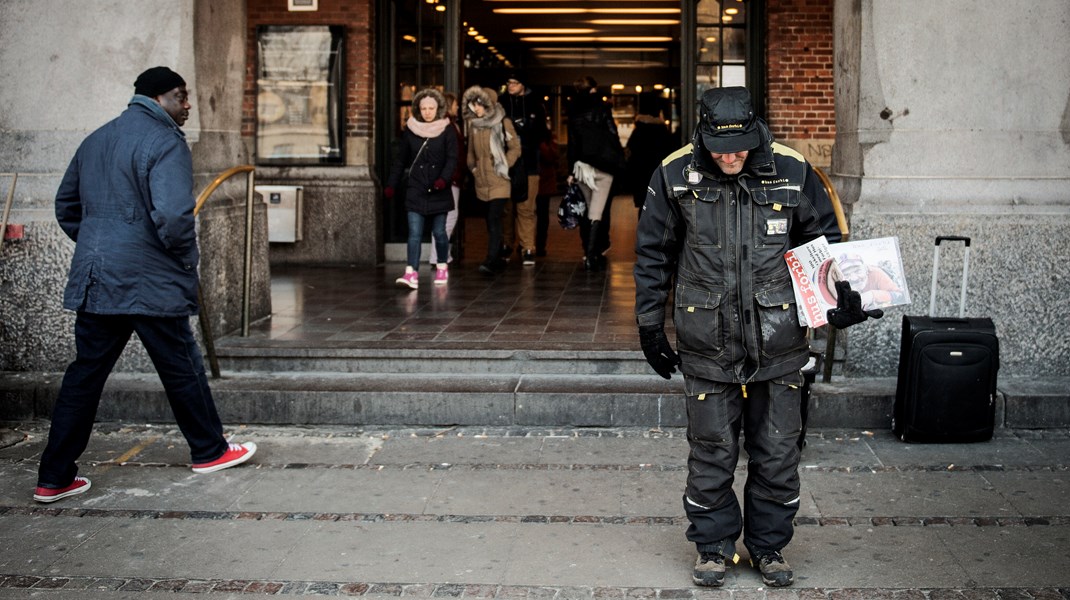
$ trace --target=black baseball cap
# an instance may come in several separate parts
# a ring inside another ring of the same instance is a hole
[[[708,89],[701,97],[698,129],[704,146],[710,152],[724,154],[746,151],[757,147],[761,140],[759,131],[748,90],[744,86]]]

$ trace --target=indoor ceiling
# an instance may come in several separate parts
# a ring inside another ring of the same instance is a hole
[[[464,0],[462,14],[465,32],[473,30],[486,39],[483,48],[491,48],[508,62],[507,69],[523,70],[530,84],[566,83],[581,75],[593,75],[600,83],[633,85],[658,83],[679,73],[680,0]],[[469,36],[468,44],[477,43],[475,36]]]

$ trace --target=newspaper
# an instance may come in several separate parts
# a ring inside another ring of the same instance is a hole
[[[836,307],[834,282],[842,278],[825,237],[821,237],[790,250],[784,255],[792,280],[800,323],[812,328],[820,327],[827,324],[826,311]]]
[[[837,306],[836,281],[847,280],[861,296],[863,309],[884,308],[911,303],[897,238],[891,237],[831,244],[823,236],[786,252],[785,257],[792,279],[800,322],[813,329],[827,324],[826,311]]]
[[[887,237],[872,239],[846,242],[830,245],[830,250],[837,263],[844,278],[849,281],[853,290],[861,294],[863,309],[884,308],[909,304],[911,302],[897,237]]]

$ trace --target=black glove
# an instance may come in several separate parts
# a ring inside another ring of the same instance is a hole
[[[861,294],[852,290],[848,281],[836,281],[835,285],[837,296],[837,308],[827,310],[827,317],[830,324],[839,329],[844,329],[852,325],[863,322],[869,318],[882,318],[884,313],[881,309],[862,310]]]
[[[681,362],[679,357],[674,351],[667,338],[662,325],[639,326],[639,334],[641,346],[646,359],[652,368],[663,378],[670,379],[672,373],[676,373],[676,368]]]

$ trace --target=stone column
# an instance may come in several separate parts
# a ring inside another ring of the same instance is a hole
[[[133,81],[143,69],[163,64],[182,74],[191,90],[193,109],[184,129],[193,149],[196,192],[221,170],[248,160],[240,138],[245,22],[244,3],[193,0],[131,2],[124,0],[24,0],[0,3],[0,106],[0,173],[20,173],[10,222],[24,226],[25,238],[4,244],[0,261],[0,371],[62,371],[73,357],[72,313],[61,309],[62,293],[74,245],[55,223],[53,199],[60,180],[78,145],[91,131],[120,114],[133,94]],[[201,217],[202,280],[210,298],[222,293],[217,281],[228,280],[226,297],[240,296],[240,273],[241,231],[244,224],[244,185],[235,185],[223,191]],[[261,314],[270,310],[267,282],[266,235],[262,235],[255,305]],[[212,315],[217,334],[237,328],[238,318],[232,305],[215,308]],[[134,343],[121,360],[119,369],[152,371],[152,365]],[[5,198],[11,179],[0,175],[0,192]]]
[[[934,237],[942,234],[972,237],[966,316],[992,317],[1002,343],[1000,375],[1069,375],[1070,367],[1070,313],[1062,307],[1070,285],[1070,77],[1070,3],[1060,0],[1008,3],[991,0],[835,0],[835,69],[837,132],[832,169],[840,194],[849,206],[852,239],[898,236],[914,303],[903,309],[892,309],[882,322],[852,329],[847,371],[861,374],[895,375],[902,315],[928,313]],[[942,247],[937,315],[957,315],[962,245]]]

